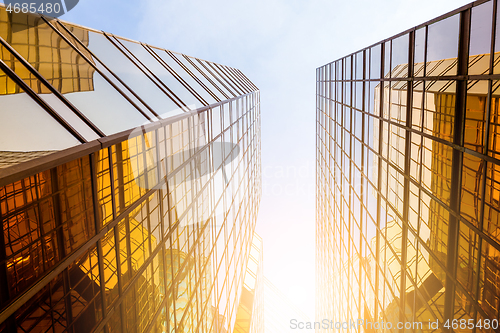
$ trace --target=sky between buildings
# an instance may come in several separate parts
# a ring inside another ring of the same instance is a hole
[[[315,224],[315,68],[471,2],[466,0],[301,0],[139,0],[80,0],[79,5],[61,19],[240,69],[261,89],[263,193],[257,228],[264,241],[264,274],[290,299],[310,317],[314,319]]]

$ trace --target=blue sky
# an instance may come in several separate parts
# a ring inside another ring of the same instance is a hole
[[[241,69],[261,89],[263,179],[264,185],[257,230],[264,240],[264,274],[311,318],[314,312],[315,178],[315,68],[466,4],[471,1],[457,0],[355,0],[347,1],[307,0],[265,0],[213,1],[166,0],[116,1],[80,0],[79,5],[61,19],[190,55]]]

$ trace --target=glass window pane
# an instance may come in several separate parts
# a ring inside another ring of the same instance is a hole
[[[0,141],[0,151],[15,151],[20,152],[60,150],[81,144],[78,140],[51,116],[48,112],[43,109],[0,69],[0,133],[2,133],[2,138]]]
[[[392,40],[392,56],[391,67],[392,77],[403,78],[408,76],[408,64],[409,42],[409,35],[407,34]]]
[[[451,169],[453,149],[449,146],[434,140],[423,137],[422,170],[421,181],[424,188],[425,188],[446,204],[449,204],[451,183]]]
[[[466,153],[463,154],[462,176],[461,205],[460,204],[461,215],[472,224],[479,228],[478,222],[480,218],[481,210],[481,198],[483,173],[485,161]]]
[[[457,75],[458,40],[459,36],[459,20],[460,16],[458,14],[428,26],[427,57],[427,65],[426,76]]]
[[[384,78],[390,78],[391,76],[391,41],[388,41],[384,43],[384,75],[383,73]]]
[[[415,31],[415,39],[414,62],[414,76],[420,76],[420,77],[424,75],[425,53],[426,28],[425,27]]]
[[[484,149],[484,133],[486,117],[486,112],[488,89],[488,80],[478,80],[476,81],[469,81],[468,85],[466,107],[465,127],[464,136],[464,146],[478,152],[482,153]]]
[[[437,137],[451,142],[453,139],[453,131],[455,110],[456,90],[456,85],[455,81],[433,81],[425,83],[425,90],[426,88],[424,106],[423,131]]]
[[[483,225],[483,231],[498,242],[500,242],[500,233],[498,232],[500,229],[500,165],[488,163],[486,173],[485,198]]]
[[[356,67],[356,79],[361,80],[363,79],[364,69],[363,67],[364,63],[363,56],[363,52],[359,52],[355,55]]]
[[[468,74],[472,75],[475,74],[489,74],[490,61],[491,43],[492,22],[493,0],[472,8],[470,36],[469,55],[469,65]]]

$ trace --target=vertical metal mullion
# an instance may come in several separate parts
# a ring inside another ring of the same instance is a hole
[[[50,170],[53,199],[53,203],[54,219],[56,227],[56,236],[58,244],[58,252],[60,260],[66,257],[65,238],[63,230],[62,216],[62,212],[59,183],[58,178],[57,168],[52,168]],[[68,327],[72,326],[73,321],[71,295],[70,296],[71,288],[68,268],[65,268],[62,272],[62,283],[64,296],[64,301],[66,309],[66,322]]]
[[[488,91],[486,108],[485,123],[483,146],[484,155],[489,156],[491,116],[492,112],[492,98],[493,80],[489,79],[488,82]],[[491,76],[494,72],[494,65],[496,33],[497,18],[498,0],[493,0],[492,21],[491,42],[490,49],[490,60],[489,64],[490,66],[489,73]],[[483,165],[482,176],[481,200],[480,215],[478,223],[478,227],[481,232],[484,228],[485,209],[486,181],[488,174],[488,168],[489,162],[485,160],[482,160]],[[479,238],[477,261],[474,268],[476,272],[480,272],[481,266],[483,246],[483,238],[478,235],[475,236]],[[475,294],[479,299],[480,289],[480,278],[478,276],[475,282]],[[478,311],[474,311],[473,318],[475,323],[477,321]],[[476,327],[473,328],[473,333],[477,331]],[[477,303],[480,300],[476,300]]]
[[[97,174],[96,170],[98,161],[97,162],[96,153],[93,153],[89,155],[90,168],[91,174],[92,192],[94,216],[94,223],[95,233],[98,233],[102,226],[102,221],[100,221],[100,216],[99,212],[100,208],[98,201],[98,191]],[[107,307],[106,300],[105,280],[104,275],[104,261],[102,249],[102,241],[100,238],[97,243],[97,248],[96,248],[98,260],[99,273],[100,291],[101,291],[102,315],[103,321],[106,316],[106,311]],[[104,332],[107,333],[107,325],[105,325]]]
[[[113,228],[114,235],[115,250],[115,254],[117,269],[118,296],[120,300],[123,296],[123,283],[122,278],[120,257],[121,253],[120,246],[120,239],[118,227],[118,222]],[[112,148],[110,147],[106,149],[108,149],[108,156],[110,175],[110,182],[112,197],[112,205],[113,221],[117,216],[117,199],[118,199],[120,206],[123,201],[122,194],[123,194],[121,188],[119,191],[118,198],[116,198],[116,194],[114,180],[113,160],[112,153]],[[126,333],[125,330],[126,325],[125,321],[124,302],[120,302],[119,306],[121,329],[121,333]],[[121,168],[118,165],[118,159],[117,162],[117,178],[118,182],[123,182],[123,172],[120,173]],[[118,144],[115,148],[117,152],[117,159],[121,154],[121,144]],[[118,156],[118,151],[120,151],[120,155]]]
[[[81,143],[86,143],[87,141],[80,133],[55,110],[49,105],[28,85],[8,66],[6,65],[4,61],[0,59],[0,71],[3,71],[7,77],[8,77],[15,83],[16,83],[21,92],[24,92],[48,114],[67,131]]]
[[[165,246],[166,240],[164,236],[165,235],[164,216],[163,195],[164,191],[164,187],[160,185],[157,197],[159,207],[160,221],[160,233],[161,235],[159,245],[161,248],[160,252],[161,258],[158,259],[162,264],[163,270],[159,273],[164,275],[163,287],[164,291],[163,290],[164,299],[161,304],[159,311],[162,311],[161,307],[165,307],[165,313],[167,325],[169,321],[168,304],[167,300],[169,296],[167,293],[168,288],[167,279],[167,267],[165,259],[166,255],[166,251]],[[160,148],[160,143],[159,134],[161,130],[157,129],[155,142],[156,146],[157,174],[158,183],[162,184],[164,180],[166,185],[166,177],[163,177],[162,168]],[[163,141],[166,147],[165,131],[165,127],[162,127],[163,131]],[[167,160],[165,155],[165,164]],[[167,171],[165,167],[165,176]]]
[[[409,215],[410,189],[410,172],[411,150],[411,138],[412,134],[410,131],[412,119],[413,91],[413,81],[409,80],[407,86],[406,117],[405,140],[405,160],[404,171],[405,177],[404,181],[403,218],[402,261],[402,267],[407,268],[408,257],[407,259],[407,247],[403,245],[408,243]],[[413,79],[414,61],[414,49],[415,31],[410,31],[409,36],[408,63],[408,77]],[[405,309],[407,304],[406,295],[406,277],[412,279],[406,268],[402,277],[402,286],[401,290],[404,297],[401,297],[402,301],[402,308]],[[407,319],[405,314],[405,320],[413,320],[415,316],[415,313],[411,313],[412,317]],[[391,49],[391,69],[392,67],[392,47]],[[413,303],[410,308],[414,309]],[[415,250],[417,250],[417,246],[415,243]]]
[[[381,232],[380,228],[381,202],[381,188],[382,160],[381,156],[382,152],[383,126],[383,122],[382,118],[379,118],[379,134],[378,132],[379,144],[377,154],[378,164],[377,181],[379,189],[379,193],[377,193],[377,214],[375,224],[376,222],[376,235],[375,272],[375,289],[374,291],[376,295],[379,289],[380,250],[379,252],[380,244],[380,238]],[[370,49],[368,62],[370,62],[370,69],[367,70],[368,78],[371,78],[371,67],[372,49]],[[380,97],[379,104],[379,110],[382,109],[383,102],[382,98],[383,94],[383,90],[381,88],[379,92]],[[381,67],[379,75],[382,77],[384,59],[381,51],[380,63],[381,61]],[[374,305],[375,311],[375,316],[377,316],[379,304],[376,296]],[[371,92],[370,85],[372,81],[367,81],[369,94]],[[365,112],[365,118],[369,120],[371,116]],[[376,105],[374,102],[374,110],[370,110],[374,113]],[[363,138],[366,140],[369,142],[369,138]],[[379,82],[382,88],[382,81]],[[373,98],[375,99],[375,90]],[[368,210],[366,206],[364,210]],[[368,218],[365,223],[367,224]],[[382,51],[382,45],[380,50]]]
[[[8,273],[6,263],[6,250],[5,237],[2,235],[5,235],[4,228],[4,219],[0,210],[0,229],[1,233],[0,242],[0,308],[2,308],[7,304],[11,297],[10,294],[10,289],[8,283]],[[6,328],[7,332],[12,333],[17,332],[15,314],[12,314],[6,321]]]
[[[450,274],[446,276],[445,289],[445,296],[444,317],[447,319],[454,319],[454,304],[455,284],[457,268],[459,228],[460,221],[457,216],[460,216],[460,194],[462,178],[463,152],[453,148],[452,165],[452,180],[450,194],[450,208],[458,215],[450,214],[448,241],[448,250],[446,264],[447,269]],[[463,75],[464,78],[457,80],[453,141],[455,145],[463,146],[463,137],[465,117],[467,86],[467,82],[466,78],[467,72],[470,30],[470,25],[471,9],[469,8],[460,13],[460,30],[459,41],[458,64],[457,75]]]

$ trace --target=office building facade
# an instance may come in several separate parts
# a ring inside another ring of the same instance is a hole
[[[0,227],[0,332],[233,332],[250,254],[261,191],[260,144],[260,98],[258,88],[239,70],[72,24],[35,15],[10,13],[0,4]]]
[[[375,326],[355,326],[358,332],[444,332],[451,328],[456,332],[495,332],[500,318],[500,182],[499,128],[500,74],[500,15],[498,0],[475,2],[317,69],[317,298],[316,319],[357,320],[380,323]],[[400,330],[396,327],[399,322],[407,324]],[[334,331],[327,328],[316,330],[320,332]],[[428,324],[437,322],[438,330]],[[381,321],[392,325],[382,327]]]

